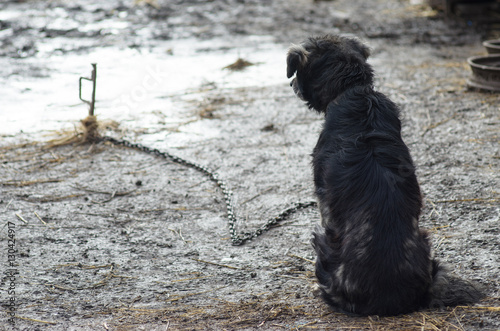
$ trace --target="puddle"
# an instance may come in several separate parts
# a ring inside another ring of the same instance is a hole
[[[154,131],[169,123],[182,123],[194,115],[192,100],[202,100],[208,90],[219,90],[273,85],[287,83],[285,63],[286,46],[272,43],[272,38],[249,36],[240,38],[238,48],[231,47],[235,41],[213,40],[209,41],[187,40],[166,41],[149,50],[117,47],[101,47],[84,54],[56,54],[64,42],[57,38],[48,40],[50,44],[39,44],[37,56],[24,59],[2,59],[2,65],[12,65],[17,68],[0,79],[0,98],[2,102],[1,114],[4,125],[0,133],[4,135],[14,135],[19,132],[34,133],[71,127],[86,115],[88,106],[78,99],[78,80],[80,76],[91,77],[91,63],[97,63],[96,112],[101,119],[113,119],[132,129],[147,128]],[[216,131],[201,125],[190,125],[185,128],[201,140],[217,135]],[[231,71],[223,68],[235,62],[240,57],[255,64],[242,71]],[[91,82],[83,81],[83,99],[90,99]]]

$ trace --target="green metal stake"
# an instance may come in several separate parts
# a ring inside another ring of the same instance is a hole
[[[79,79],[79,96],[80,100],[86,103],[90,106],[89,112],[89,116],[94,116],[95,103],[96,83],[96,65],[98,65],[94,63],[90,65],[92,65],[93,69],[91,74],[91,78],[81,77]],[[84,79],[93,82],[92,95],[91,101],[86,100],[82,99],[82,80]]]

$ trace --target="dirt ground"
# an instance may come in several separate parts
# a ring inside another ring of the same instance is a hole
[[[284,330],[300,329],[409,330],[498,330],[500,326],[500,137],[500,104],[498,95],[466,89],[466,80],[471,74],[465,58],[484,53],[480,40],[496,36],[497,30],[468,21],[445,19],[442,14],[414,1],[342,0],[313,2],[308,0],[118,1],[9,1],[0,3],[0,11],[26,10],[26,20],[0,20],[0,57],[10,65],[0,69],[8,85],[12,75],[18,80],[51,75],[42,67],[26,67],[24,61],[35,56],[45,42],[61,37],[71,41],[57,51],[61,54],[85,53],[91,48],[117,46],[149,49],[162,40],[226,38],[237,47],[239,38],[256,35],[272,37],[274,43],[287,46],[309,35],[328,32],[356,34],[372,47],[372,63],[377,73],[377,87],[403,108],[404,138],[418,167],[418,177],[426,198],[420,226],[431,231],[436,256],[456,274],[485,288],[486,298],[476,306],[421,311],[399,317],[351,317],[333,312],[315,295],[311,233],[320,216],[313,207],[299,212],[244,246],[231,246],[223,195],[213,182],[196,170],[132,149],[101,143],[48,148],[44,137],[4,134],[0,143],[0,218],[1,307],[0,329],[41,330]],[[215,169],[233,190],[239,231],[252,231],[295,202],[313,200],[310,155],[323,121],[296,99],[287,83],[272,86],[206,90],[201,103],[186,105],[186,112],[195,110],[198,128],[218,133],[207,139],[197,139],[194,132],[189,143],[169,147],[168,143],[186,135],[180,128],[164,127],[164,142],[159,148]],[[101,22],[127,21],[127,27],[119,32],[68,27],[46,28],[35,18],[48,14],[84,25]],[[102,133],[139,142],[147,141],[148,130],[131,129],[108,121]],[[15,306],[15,317],[9,321],[11,308]]]

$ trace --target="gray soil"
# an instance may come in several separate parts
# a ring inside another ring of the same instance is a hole
[[[218,187],[199,171],[135,150],[102,143],[46,148],[42,138],[35,142],[19,136],[3,136],[1,147],[0,210],[2,215],[0,233],[1,303],[0,329],[45,330],[123,330],[346,329],[499,330],[500,290],[498,278],[500,270],[500,106],[498,95],[467,90],[466,79],[471,76],[466,57],[485,53],[479,41],[495,32],[458,20],[447,20],[424,5],[411,5],[406,1],[337,0],[320,2],[251,0],[175,1],[153,2],[159,7],[120,1],[76,1],[65,2],[53,1],[1,2],[0,11],[23,8],[30,13],[25,20],[0,21],[0,30],[12,29],[14,36],[0,33],[0,55],[16,69],[17,78],[38,76],[45,68],[24,69],[23,60],[36,54],[38,45],[59,36],[73,41],[73,47],[58,52],[86,52],[88,48],[121,45],[125,47],[154,47],[156,40],[191,38],[228,38],[236,48],[240,35],[270,35],[279,44],[298,43],[309,34],[332,33],[354,33],[371,45],[373,65],[377,73],[377,86],[402,108],[404,126],[403,135],[418,168],[418,177],[426,199],[420,226],[431,231],[435,255],[458,276],[481,284],[487,297],[476,306],[427,310],[393,318],[351,317],[333,312],[315,295],[314,253],[310,244],[311,232],[320,219],[314,207],[298,212],[244,246],[231,246],[223,195]],[[209,91],[199,110],[200,127],[219,130],[216,137],[164,150],[215,169],[233,190],[239,231],[252,231],[295,202],[313,200],[310,155],[323,121],[320,116],[311,112],[293,95],[290,86],[285,85]],[[126,12],[130,28],[116,34],[70,29],[50,30],[36,25],[35,17],[49,11],[84,24],[105,20],[119,20],[119,12]],[[141,142],[141,134],[110,126],[105,133]],[[15,267],[9,266],[9,235],[15,236]],[[7,320],[10,299],[15,298],[14,325]],[[149,31],[151,36],[137,35],[136,30]],[[179,133],[169,130],[170,139]],[[10,268],[18,272],[9,278]],[[14,285],[15,295],[7,293]]]

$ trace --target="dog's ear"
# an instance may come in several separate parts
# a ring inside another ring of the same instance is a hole
[[[303,46],[299,45],[294,45],[288,50],[287,63],[287,78],[291,78],[297,70],[304,67],[307,62],[308,55],[309,53]]]
[[[357,52],[361,55],[362,55],[365,60],[369,57],[370,53],[370,49],[358,39],[348,39],[348,41],[353,50],[354,50]]]

